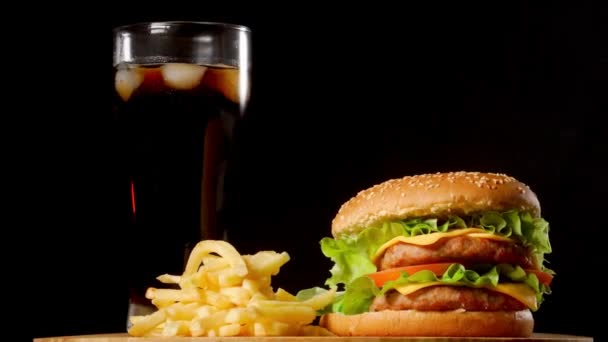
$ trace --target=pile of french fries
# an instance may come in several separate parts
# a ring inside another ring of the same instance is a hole
[[[302,300],[280,288],[274,291],[271,285],[271,277],[278,274],[280,267],[290,260],[287,252],[262,251],[252,255],[242,255],[228,242],[217,240],[203,240],[196,245],[190,255],[182,275],[161,275],[156,279],[174,288],[148,288],[146,296],[157,308],[156,312],[143,316],[131,316],[128,332],[131,336],[289,336],[305,335],[312,336],[332,335],[328,330],[313,324],[317,310],[324,308],[334,300],[335,290],[320,291],[309,299]]]

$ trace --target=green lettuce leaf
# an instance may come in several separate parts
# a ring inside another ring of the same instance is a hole
[[[324,284],[331,286],[336,286],[340,284],[347,284],[359,277],[376,271],[376,266],[372,263],[371,258],[384,243],[398,236],[413,236],[438,232],[446,232],[453,229],[472,227],[481,228],[488,232],[518,240],[523,244],[531,248],[539,264],[545,272],[554,273],[545,267],[544,254],[552,252],[549,240],[549,225],[543,218],[533,218],[529,213],[512,210],[503,213],[495,212],[487,212],[469,217],[452,216],[440,222],[437,218],[420,218],[403,221],[386,222],[378,227],[369,227],[362,230],[359,234],[343,235],[336,239],[327,237],[321,240],[321,248],[324,255],[333,261],[334,265],[330,271],[331,275]]]
[[[379,290],[371,278],[364,276],[354,280],[346,290],[341,298],[342,302],[339,306],[344,314],[355,314],[368,311],[370,305],[375,296],[379,294]]]
[[[542,218],[533,218],[531,214],[527,212],[520,212],[512,210],[503,213],[493,212],[488,212],[478,215],[472,216],[469,225],[472,227],[478,227],[501,236],[511,237],[520,241],[525,245],[532,247],[535,252],[541,254],[547,254],[552,252],[548,234],[549,232],[549,223]]]
[[[295,297],[300,301],[304,301],[312,298],[317,295],[327,292],[329,290],[319,287],[315,287],[311,288],[299,290]]]
[[[333,261],[334,265],[330,271],[332,275],[324,284],[335,287],[339,284],[346,284],[363,275],[376,272],[377,268],[370,259],[384,243],[398,236],[412,236],[437,232],[445,232],[451,228],[467,228],[464,220],[458,217],[453,217],[437,226],[437,219],[415,219],[407,221],[387,222],[378,228],[372,227],[365,229],[358,234],[352,235],[345,235],[337,239],[326,237],[321,240],[321,249],[324,255]]]
[[[412,275],[403,272],[398,279],[386,282],[381,289],[377,287],[372,279],[366,276],[359,277],[351,282],[341,294],[337,296],[335,302],[327,308],[325,312],[338,312],[349,315],[367,312],[374,298],[379,295],[383,295],[388,291],[407,284],[418,283],[437,282],[447,285],[478,287],[490,287],[495,286],[500,282],[507,282],[524,283],[532,288],[536,293],[538,304],[542,304],[543,294],[551,293],[549,288],[539,283],[535,274],[527,274],[521,267],[504,264],[489,266],[482,265],[474,269],[466,269],[462,264],[452,264],[441,277],[427,270],[417,272]]]
[[[347,284],[364,275],[376,272],[376,267],[371,261],[370,257],[364,249],[368,244],[358,244],[356,239],[340,239],[336,240],[329,238],[323,238],[321,241],[321,249],[324,255],[330,258],[335,263],[330,270],[331,276],[324,284],[334,287],[340,284]]]

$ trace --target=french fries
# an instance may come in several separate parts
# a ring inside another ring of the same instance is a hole
[[[262,251],[252,255],[240,255],[232,245],[225,241],[213,240],[203,240],[197,244],[191,253],[182,275],[163,274],[157,278],[161,283],[175,285],[180,288],[149,288],[146,293],[146,298],[150,299],[157,309],[154,313],[144,316],[130,316],[129,336],[285,336],[290,335],[329,336],[333,334],[321,327],[312,324],[319,310],[330,304],[335,298],[335,289],[324,290],[305,300],[300,300],[292,294],[280,288],[275,292],[271,285],[271,277],[278,274],[281,267],[290,260],[287,252]]]

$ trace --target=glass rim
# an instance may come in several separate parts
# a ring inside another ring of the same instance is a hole
[[[196,21],[179,20],[175,21],[145,21],[132,23],[118,26],[114,27],[112,31],[115,33],[122,31],[128,31],[129,29],[149,27],[153,25],[186,25],[201,26],[205,26],[212,27],[210,26],[221,27],[231,29],[244,32],[251,32],[251,28],[244,25],[225,22],[213,21]]]

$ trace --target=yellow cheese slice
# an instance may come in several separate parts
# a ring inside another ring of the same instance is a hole
[[[428,234],[424,234],[411,237],[399,236],[392,239],[387,242],[380,247],[372,258],[372,261],[375,263],[379,257],[383,254],[386,249],[395,244],[400,243],[404,243],[416,245],[431,245],[443,238],[467,235],[468,236],[499,241],[513,241],[509,238],[500,236],[491,233],[487,233],[485,230],[478,228],[466,228],[464,229],[459,229],[447,232],[439,232]]]
[[[484,286],[486,289],[504,294],[514,298],[522,303],[535,312],[538,308],[538,305],[535,293],[530,287],[524,284],[516,283],[507,283],[505,284],[499,284],[495,287],[489,286]],[[446,285],[439,282],[427,282],[429,283],[409,284],[394,288],[403,295],[407,295],[415,292],[423,288],[440,285]],[[456,283],[448,286],[463,286],[464,284],[460,283]]]

